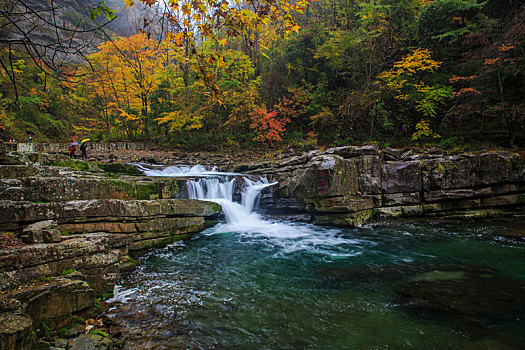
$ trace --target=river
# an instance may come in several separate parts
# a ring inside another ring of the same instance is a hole
[[[399,221],[377,222],[350,229],[331,228],[264,218],[257,214],[257,194],[271,183],[264,179],[245,181],[242,200],[238,203],[232,201],[235,174],[219,174],[199,168],[144,170],[150,176],[182,176],[190,171],[200,179],[187,183],[190,197],[216,201],[224,207],[226,220],[188,240],[181,241],[161,249],[152,250],[142,256],[137,270],[123,276],[116,290],[109,315],[123,323],[125,348],[176,349],[490,349],[519,349],[525,340],[525,247],[522,242],[505,238],[499,233],[524,230],[524,222],[518,219],[507,221]]]

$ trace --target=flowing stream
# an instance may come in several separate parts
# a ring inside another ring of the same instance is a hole
[[[258,197],[262,189],[274,185],[265,179],[255,180],[196,167],[170,167],[165,169],[143,170],[149,176],[191,176],[186,188],[190,197],[214,201],[222,205],[226,220],[186,241],[151,251],[140,258],[138,270],[124,276],[117,287],[110,315],[121,321],[124,328],[125,348],[178,349],[465,349],[518,349],[525,343],[525,247],[522,241],[503,238],[502,233],[523,232],[524,221],[493,222],[395,221],[369,224],[350,229],[340,229],[261,218],[256,212]],[[240,202],[233,202],[236,185],[242,186]],[[431,289],[420,289],[427,284]]]

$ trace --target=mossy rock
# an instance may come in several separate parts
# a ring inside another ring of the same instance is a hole
[[[87,162],[76,160],[70,159],[68,160],[63,160],[50,164],[53,166],[62,167],[66,167],[71,168],[78,171],[89,171],[90,169],[89,165]]]

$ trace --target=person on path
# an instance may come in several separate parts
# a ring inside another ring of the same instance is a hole
[[[87,159],[86,147],[86,143],[84,142],[82,142],[80,146],[81,154],[81,158],[83,159]]]
[[[69,150],[69,154],[70,158],[76,158],[75,153],[76,149],[76,145],[71,145],[73,146],[70,146]]]

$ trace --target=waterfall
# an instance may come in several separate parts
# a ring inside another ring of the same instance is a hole
[[[189,198],[216,202],[222,206],[227,223],[236,225],[240,224],[255,225],[261,223],[261,219],[254,211],[257,207],[261,191],[265,188],[276,184],[276,182],[271,183],[265,178],[261,178],[257,180],[252,180],[240,174],[232,173],[219,172],[214,168],[208,171],[203,165],[196,165],[192,167],[186,166],[172,166],[162,169],[151,169],[141,164],[135,164],[145,175],[161,177],[190,177],[199,179],[187,180],[186,185]],[[241,186],[241,202],[237,203],[233,199],[236,183],[238,180],[242,181]]]
[[[241,192],[241,203],[233,202],[233,195],[237,178],[230,179],[223,176],[216,178],[201,178],[197,180],[190,180],[186,182],[189,198],[194,199],[207,200],[215,202],[222,206],[225,217],[228,224],[254,223],[260,221],[259,216],[253,211],[256,207],[262,190],[267,187],[274,185],[276,183],[269,183],[266,178],[254,181],[244,177]]]
[[[175,177],[191,178],[186,181],[186,186],[189,198],[216,202],[222,206],[226,221],[215,226],[207,234],[235,233],[247,239],[268,240],[281,247],[284,254],[305,250],[309,251],[324,252],[328,246],[328,254],[332,254],[335,247],[356,243],[351,239],[343,238],[338,229],[321,228],[311,224],[295,223],[274,219],[263,219],[255,212],[261,192],[264,188],[277,184],[275,182],[271,183],[265,178],[254,179],[237,173],[231,173],[219,172],[214,169],[208,170],[199,165],[193,167],[183,166],[173,166],[165,168],[156,167],[151,170],[151,165],[145,165],[134,164],[148,176]],[[241,197],[239,202],[233,201],[235,190],[240,186]],[[348,254],[337,252],[338,256]]]

